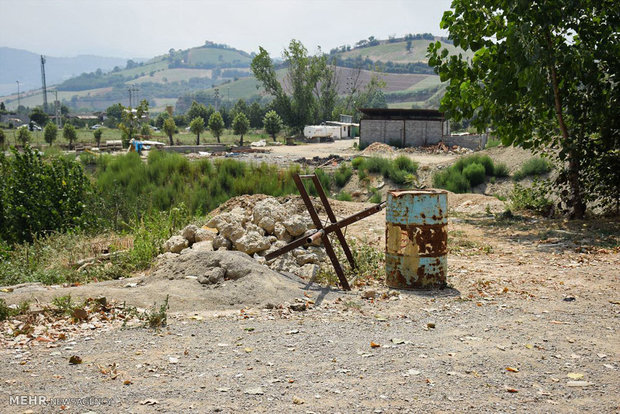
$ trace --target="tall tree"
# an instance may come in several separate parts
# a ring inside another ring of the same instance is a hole
[[[263,119],[263,123],[265,132],[272,136],[273,141],[276,142],[276,134],[279,133],[282,128],[282,120],[278,114],[272,110],[266,113]]]
[[[217,142],[220,143],[220,137],[223,131],[225,126],[224,122],[220,113],[216,111],[211,116],[208,123],[208,126],[211,132],[216,138]]]
[[[239,145],[243,147],[243,137],[249,130],[250,124],[248,119],[244,113],[240,112],[235,117],[232,124],[233,130],[235,135],[240,135],[240,141]]]
[[[200,145],[200,135],[205,129],[205,125],[204,121],[202,117],[198,116],[192,120],[190,124],[190,131],[196,135],[196,145]]]
[[[168,118],[164,120],[162,128],[165,134],[168,136],[169,140],[170,146],[174,146],[173,137],[177,127],[173,118]]]
[[[49,115],[43,111],[40,107],[36,107],[34,108],[33,108],[29,115],[30,120],[36,123],[40,126],[42,126],[46,125],[46,124],[49,119]]]
[[[332,75],[327,64],[327,56],[320,52],[315,56],[309,56],[307,50],[301,42],[293,39],[283,53],[284,63],[288,69],[284,81],[286,89],[290,90],[290,94],[286,93],[285,89],[279,81],[272,61],[266,50],[260,47],[260,52],[254,58],[251,65],[252,70],[256,78],[260,81],[266,92],[274,97],[274,106],[278,113],[282,115],[286,123],[299,133],[303,130],[304,126],[318,121],[320,112],[319,107],[321,95],[327,91],[320,87],[321,83],[329,80]]]
[[[254,101],[251,105],[250,104],[248,117],[250,121],[250,126],[253,128],[260,128],[262,124],[262,120],[265,113],[259,102]]]
[[[63,138],[69,141],[69,150],[73,149],[73,142],[76,141],[77,137],[77,133],[74,126],[68,123],[64,125],[63,130]]]
[[[211,115],[215,111],[211,105],[208,107],[203,104],[193,101],[186,115],[188,120],[193,120],[197,117],[201,117],[204,121],[204,125],[206,125]]]
[[[620,87],[617,76],[620,71],[620,45],[617,2],[613,0],[548,0],[541,2],[528,2],[516,0],[454,0],[450,11],[444,12],[441,27],[448,30],[455,47],[473,51],[474,57],[467,61],[462,55],[452,56],[436,42],[429,45],[429,62],[448,85],[440,106],[452,120],[471,119],[471,124],[481,131],[489,127],[506,143],[540,151],[556,152],[563,166],[556,186],[572,217],[583,217],[587,201],[620,204]]]
[[[56,139],[57,137],[58,129],[56,125],[52,122],[48,122],[45,126],[44,131],[44,138],[47,143],[51,146]]]

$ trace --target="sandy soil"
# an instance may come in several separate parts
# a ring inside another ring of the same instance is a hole
[[[620,367],[620,337],[618,332],[620,261],[618,246],[620,223],[616,220],[570,222],[524,217],[506,221],[485,213],[487,204],[498,201],[481,195],[450,197],[448,290],[436,291],[392,291],[380,283],[350,292],[282,279],[299,290],[288,302],[306,302],[310,308],[303,312],[292,311],[285,302],[273,310],[246,306],[215,306],[193,280],[154,279],[146,273],[138,279],[45,290],[30,286],[0,294],[9,304],[38,295],[42,301],[61,294],[105,296],[145,306],[170,294],[169,325],[160,332],[142,328],[87,329],[59,342],[32,342],[24,348],[7,343],[0,352],[5,363],[0,367],[0,412],[58,412],[58,406],[9,406],[9,395],[44,395],[49,397],[111,397],[111,407],[66,405],[66,412],[302,412],[326,413],[475,412],[575,412],[610,413],[620,410],[618,371]],[[347,234],[383,246],[384,216],[378,214],[349,228]],[[334,202],[337,215],[343,216],[362,209],[364,204]],[[84,363],[70,366],[68,358],[79,354]],[[102,366],[116,369],[114,379]],[[502,206],[493,204],[490,211],[502,211]]]

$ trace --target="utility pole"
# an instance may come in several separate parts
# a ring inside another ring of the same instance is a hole
[[[46,114],[48,111],[47,92],[46,87],[45,66],[46,61],[45,57],[42,55],[40,56],[41,62],[41,73],[42,81],[43,103],[43,109]]]
[[[131,109],[132,105],[132,88],[130,88],[132,87],[128,88],[129,96],[129,106]]]
[[[214,92],[215,100],[215,110],[218,111],[219,111],[219,88],[215,88],[215,94]]]
[[[19,110],[20,105],[21,107],[20,94],[20,86],[19,88],[20,82],[18,81],[16,81],[17,85],[17,93],[18,101],[18,105],[17,109]]]
[[[61,113],[60,108],[60,104],[58,100],[58,97],[57,90],[54,90],[55,96],[54,106],[55,108],[55,118],[58,129],[62,129]]]

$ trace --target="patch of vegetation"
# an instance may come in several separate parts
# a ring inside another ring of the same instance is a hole
[[[351,177],[353,173],[352,168],[348,164],[342,163],[334,173],[334,181],[338,187],[344,187]]]
[[[493,175],[499,178],[506,177],[510,176],[508,167],[505,163],[499,162],[501,163],[495,163],[494,166],[494,171]]]
[[[476,154],[458,159],[451,167],[434,173],[432,179],[434,187],[441,188],[457,193],[464,193],[470,191],[472,187],[484,183],[487,177],[500,176],[507,173],[507,166],[503,164],[494,165],[492,159],[487,155],[480,155]]]
[[[539,176],[547,173],[551,171],[552,165],[550,161],[546,159],[539,157],[531,158],[524,163],[518,171],[513,174],[513,178],[515,181],[519,181],[529,176]]]
[[[336,199],[340,201],[353,201],[352,195],[349,193],[345,191],[342,191],[336,195]]]
[[[7,305],[5,299],[0,299],[0,321],[7,320],[9,318],[24,314],[29,311],[30,306],[30,302],[26,301],[21,302],[18,306],[11,306]]]
[[[511,208],[518,211],[521,210],[528,210],[544,216],[551,216],[553,212],[553,203],[548,197],[550,191],[548,182],[535,180],[534,181],[531,187],[524,187],[517,183],[516,182],[510,196]]]
[[[485,146],[486,149],[490,148],[494,148],[499,146],[502,144],[501,140],[497,139],[488,139],[488,140]]]
[[[158,307],[156,302],[150,310],[145,311],[139,318],[145,321],[145,326],[154,329],[158,329],[167,325],[167,311],[169,308],[169,295],[167,295],[163,303]]]
[[[367,243],[353,239],[346,239],[356,264],[356,269],[352,270],[349,265],[343,250],[339,243],[334,243],[334,249],[348,280],[356,276],[355,284],[359,286],[367,284],[379,280],[384,277],[385,271],[385,254],[383,250],[377,249]],[[330,264],[323,265],[316,278],[319,283],[330,285],[337,285],[339,280]]]
[[[368,158],[358,157],[352,160],[352,167],[358,171],[358,174],[361,180],[366,177],[368,173],[379,174],[397,184],[403,185],[411,182],[411,176],[415,176],[418,168],[418,164],[407,157],[402,155],[393,160],[379,157],[372,157]]]

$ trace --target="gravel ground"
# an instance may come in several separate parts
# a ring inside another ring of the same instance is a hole
[[[123,290],[125,300],[160,298],[170,290],[172,302],[186,291],[184,301],[172,303],[167,326],[159,331],[110,323],[107,329],[87,326],[61,341],[30,342],[24,347],[6,342],[0,350],[4,363],[0,367],[0,412],[59,412],[59,406],[10,405],[12,395],[41,396],[48,398],[110,398],[111,406],[82,406],[75,402],[65,402],[64,412],[213,412],[236,413],[254,412],[345,413],[458,412],[613,413],[619,411],[620,336],[618,332],[620,261],[618,245],[620,223],[616,220],[566,221],[522,217],[505,222],[486,214],[452,211],[449,227],[449,290],[425,292],[390,291],[380,283],[349,292],[309,285],[300,287],[299,294],[289,303],[306,302],[310,309],[296,313],[284,302],[274,309],[239,307],[220,310],[209,308],[199,289],[173,281],[149,282],[146,274],[142,285],[108,291],[108,300]],[[351,235],[362,237],[381,225],[381,216],[375,215],[363,226],[349,229]],[[452,208],[484,206],[486,200],[456,200]],[[106,293],[107,283],[65,289],[81,289],[96,294]],[[0,295],[10,303],[18,303],[23,297],[18,290]],[[339,215],[356,206],[351,203],[337,205]],[[80,356],[82,364],[69,364],[70,356]],[[371,241],[380,247],[384,242],[379,234]]]

